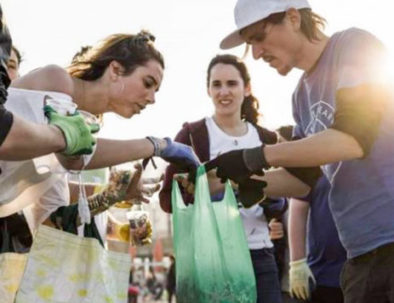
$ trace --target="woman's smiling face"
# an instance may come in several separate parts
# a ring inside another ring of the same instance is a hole
[[[218,115],[236,115],[240,117],[241,107],[245,97],[250,95],[249,87],[245,85],[240,73],[234,65],[219,63],[212,67],[210,73],[210,77],[208,85],[208,93],[212,100],[215,107],[215,113]]]

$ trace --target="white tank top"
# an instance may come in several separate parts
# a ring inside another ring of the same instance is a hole
[[[210,147],[210,159],[212,159],[223,153],[233,150],[256,147],[262,144],[256,128],[251,124],[247,122],[247,128],[248,130],[246,134],[241,136],[232,136],[227,134],[221,129],[218,126],[211,117],[207,117],[205,121],[208,131]],[[248,243],[249,249],[260,249],[274,247],[270,239],[267,220],[263,212],[263,208],[259,205],[255,205],[250,208],[244,208],[242,207],[239,209]]]

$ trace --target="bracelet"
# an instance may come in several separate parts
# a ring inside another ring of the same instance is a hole
[[[154,150],[153,156],[159,156],[160,154],[160,147],[158,139],[159,141],[159,139],[155,137],[151,136],[147,136],[146,139],[147,139],[153,144]]]

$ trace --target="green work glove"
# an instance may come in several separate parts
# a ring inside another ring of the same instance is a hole
[[[288,263],[290,264],[289,277],[290,289],[289,291],[292,297],[295,297],[299,299],[308,300],[311,298],[311,293],[315,287],[316,283],[315,279],[307,263],[307,259],[306,258],[298,260]]]
[[[62,152],[65,156],[69,156],[86,154],[90,154],[94,151],[92,147],[96,144],[96,139],[91,135],[99,130],[99,124],[93,124],[89,125],[85,123],[84,119],[77,110],[73,115],[67,116],[61,115],[56,112],[51,106],[47,105],[44,108],[44,112],[49,121],[49,124],[57,126],[62,132],[65,138],[66,142],[66,148]]]

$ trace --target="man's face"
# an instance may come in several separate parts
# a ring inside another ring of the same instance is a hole
[[[241,31],[241,35],[245,42],[251,45],[254,59],[262,59],[266,62],[273,68],[277,70],[279,74],[286,75],[294,67],[296,67],[299,60],[300,51],[302,48],[302,40],[300,37],[299,27],[291,18],[287,12],[285,17],[280,24],[276,24],[270,23],[265,20],[260,21],[248,27]]]

